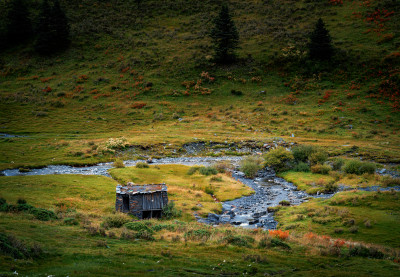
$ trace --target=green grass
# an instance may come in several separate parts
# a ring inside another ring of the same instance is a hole
[[[97,276],[114,275],[117,271],[119,276],[145,275],[168,276],[200,274],[209,275],[248,273],[255,274],[285,274],[301,276],[325,276],[332,273],[332,267],[336,268],[333,273],[343,276],[362,276],[373,272],[380,275],[389,275],[394,270],[398,270],[398,265],[389,260],[368,259],[355,257],[349,258],[317,255],[309,246],[298,244],[295,239],[288,242],[292,250],[288,251],[283,249],[266,246],[262,248],[256,247],[260,240],[269,236],[263,231],[252,231],[228,226],[216,228],[196,223],[152,220],[150,226],[160,224],[173,226],[173,230],[162,230],[155,233],[155,241],[129,240],[119,238],[122,229],[114,228],[106,230],[106,234],[113,232],[117,233],[117,238],[103,237],[98,235],[92,236],[83,228],[86,224],[97,225],[107,215],[111,214],[115,199],[114,192],[116,182],[105,177],[69,175],[51,176],[0,177],[0,194],[11,203],[22,197],[35,206],[56,210],[59,202],[68,203],[75,211],[59,209],[58,214],[61,219],[45,222],[39,221],[24,213],[1,213],[0,232],[12,234],[28,245],[36,243],[44,250],[44,256],[29,261],[10,258],[6,255],[0,255],[0,272],[4,274],[16,271],[23,275],[85,275],[89,274]],[[256,241],[246,246],[235,246],[222,241],[229,234],[236,236],[247,236]],[[183,240],[184,234],[191,230],[203,230],[198,232],[210,235],[208,241],[200,242],[196,239]],[[63,224],[62,217],[70,217],[72,213],[78,214],[79,226],[70,226]]]
[[[276,213],[279,224],[278,228],[289,229],[294,229],[298,232],[313,232],[334,237],[348,239],[397,248],[400,247],[399,241],[400,231],[397,227],[400,214],[400,208],[398,199],[400,195],[399,191],[395,193],[387,192],[382,193],[372,192],[353,192],[343,192],[336,194],[333,198],[325,200],[321,199],[314,199],[295,207],[283,207]],[[357,226],[358,232],[352,233],[351,228]],[[355,223],[348,223],[353,220]]]
[[[0,169],[37,167],[53,164],[84,165],[107,161],[134,159],[145,156],[180,156],[182,144],[195,141],[234,142],[246,141],[271,142],[280,137],[287,141],[323,147],[332,156],[343,156],[384,163],[400,162],[400,150],[398,98],[370,98],[391,75],[398,76],[399,59],[387,60],[399,51],[399,11],[389,18],[381,35],[366,31],[377,26],[364,20],[367,15],[391,1],[372,1],[371,8],[361,4],[365,1],[344,1],[343,5],[334,6],[325,1],[230,1],[230,8],[240,35],[239,63],[218,67],[208,58],[213,54],[211,42],[207,35],[212,26],[212,19],[219,11],[219,3],[214,1],[142,1],[140,8],[129,1],[109,2],[89,0],[84,2],[61,1],[71,24],[72,46],[66,52],[50,57],[36,56],[32,43],[0,52],[0,132],[27,136],[14,138],[0,138]],[[66,226],[61,219],[42,223],[23,213],[1,213],[0,231],[10,233],[29,243],[38,242],[49,254],[43,259],[27,261],[0,255],[0,274],[4,271],[30,275],[127,275],[236,275],[244,273],[263,275],[368,276],[372,274],[388,276],[399,270],[398,264],[385,260],[324,256],[319,248],[290,239],[291,251],[276,249],[257,249],[261,235],[231,227],[217,228],[211,240],[206,242],[183,241],[183,233],[190,230],[160,231],[153,242],[121,240],[122,229],[113,229],[118,238],[90,236],[84,226],[99,227],[105,217],[112,215],[114,208],[116,180],[97,176],[56,175],[24,177],[0,177],[0,195],[13,204],[22,196],[31,205],[56,211],[60,216],[77,218],[80,226]],[[330,200],[312,200],[298,207],[285,207],[277,214],[283,228],[295,228],[297,232],[310,231],[398,248],[398,221],[396,195],[382,194],[370,199],[375,194],[349,192],[339,194]],[[170,184],[169,195],[184,212],[181,220],[191,222],[183,228],[195,229],[204,228],[193,222],[193,211],[203,214],[221,211],[221,204],[215,202],[207,192],[212,192],[222,201],[249,194],[250,190],[225,175],[218,174],[222,181],[211,181],[212,176],[186,175],[187,168],[182,166],[113,169],[111,173],[119,182],[133,181],[137,183],[165,182]],[[320,16],[324,19],[338,53],[327,69],[303,58],[284,58],[285,48],[292,44],[299,51],[306,50],[308,34]],[[301,189],[313,194],[324,187],[336,176],[288,172],[282,175]],[[354,187],[381,184],[381,179],[373,176],[340,175],[337,182]],[[223,243],[224,232],[253,237],[256,242],[247,249]],[[348,210],[348,216],[355,219],[358,233],[334,233],[334,228],[340,228],[342,218],[334,209]],[[103,151],[109,139],[125,137],[131,148],[127,151]],[[245,257],[250,254],[266,257],[266,263],[252,263]],[[4,31],[5,3],[0,3],[0,33]],[[181,83],[202,80],[201,89],[187,88]],[[309,209],[314,213],[326,213],[326,218],[319,216],[310,217],[301,209]],[[211,84],[199,75],[204,71],[216,78]],[[35,12],[38,1],[28,1],[29,9]],[[385,43],[379,41],[384,35],[393,34],[393,38]],[[232,95],[231,90],[243,91],[243,96]],[[296,213],[303,214],[304,220],[296,221]],[[365,227],[364,219],[370,220],[372,228]],[[333,204],[342,197],[350,199]],[[176,236],[181,236],[181,240],[173,242]]]
[[[142,184],[166,183],[168,187],[169,197],[172,200],[177,201],[177,205],[188,217],[193,211],[193,207],[201,215],[206,215],[211,212],[221,212],[222,208],[221,204],[216,202],[208,193],[211,188],[216,198],[220,201],[225,201],[235,199],[243,196],[252,194],[253,192],[250,188],[224,174],[216,175],[222,179],[218,183],[212,180],[213,176],[207,176],[197,173],[190,175],[188,173],[190,167],[182,165],[159,165],[146,168],[129,167],[120,169],[114,168],[109,171],[112,177],[122,183],[133,182],[139,185]],[[196,204],[201,203],[201,208]]]

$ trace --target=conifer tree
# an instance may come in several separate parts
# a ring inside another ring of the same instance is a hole
[[[226,63],[230,62],[234,60],[236,56],[234,52],[235,49],[238,48],[239,36],[238,32],[230,14],[228,6],[224,5],[221,9],[220,13],[214,20],[214,27],[212,30],[210,35],[213,41],[214,45],[215,54],[214,59],[215,57],[216,62],[222,63]]]
[[[51,54],[63,50],[68,47],[70,42],[69,37],[69,28],[67,19],[64,12],[61,8],[58,0],[54,1],[53,7],[52,8],[47,0],[43,0],[39,16],[37,31],[38,36],[36,42],[35,48],[38,53],[44,55]]]
[[[29,12],[26,4],[24,0],[14,0],[10,2],[10,6],[9,11],[7,15],[6,30],[6,34],[7,44],[11,46],[14,45],[25,42],[31,38],[33,33],[32,29],[32,25],[31,21],[29,17]]]
[[[314,31],[311,33],[309,46],[309,58],[316,60],[328,60],[332,58],[333,52],[332,41],[329,32],[325,27],[324,21],[320,18],[317,22]]]
[[[66,17],[65,13],[60,6],[59,0],[55,0],[54,3],[52,10],[52,18],[54,26],[56,38],[55,36],[55,44],[57,49],[62,50],[68,47],[70,43],[70,41],[69,37],[70,31],[67,17]]]

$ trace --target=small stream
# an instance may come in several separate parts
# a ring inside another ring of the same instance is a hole
[[[292,183],[288,182],[281,178],[276,177],[275,172],[269,169],[264,169],[258,173],[257,177],[253,179],[248,179],[241,171],[234,171],[232,177],[250,187],[256,192],[252,195],[243,197],[222,203],[222,215],[209,214],[207,218],[202,218],[196,214],[195,215],[199,222],[215,225],[228,223],[246,228],[256,228],[275,229],[278,223],[275,221],[273,212],[268,212],[268,208],[276,206],[283,200],[289,201],[291,205],[298,205],[306,201],[309,197],[320,198],[329,198],[335,194],[330,194],[310,195],[303,191],[299,191]],[[102,163],[92,166],[80,167],[76,167],[61,165],[52,165],[38,169],[33,169],[28,172],[21,172],[17,169],[10,169],[0,172],[5,176],[21,176],[40,175],[63,174],[101,175],[109,177],[108,170],[113,168],[113,163]],[[191,157],[169,158],[153,159],[150,163],[155,165],[170,164],[178,164],[191,166],[196,165],[208,166],[220,161],[229,161],[237,168],[242,158],[237,156],[227,156],[223,157]],[[391,188],[382,188],[378,186],[373,187],[359,188],[359,190],[371,191],[375,191],[379,189],[382,191],[393,189]],[[144,160],[129,160],[124,162],[125,166],[134,166],[139,162],[147,162]],[[347,190],[351,188],[342,186],[339,191]],[[399,191],[400,187],[392,188]]]

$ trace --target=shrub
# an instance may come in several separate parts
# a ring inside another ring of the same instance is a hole
[[[278,148],[270,150],[265,156],[265,161],[267,166],[274,168],[277,172],[286,170],[290,167],[290,163],[294,160],[293,154],[282,147],[278,147]]]
[[[102,225],[104,228],[118,228],[122,227],[125,224],[130,221],[130,220],[129,216],[126,215],[121,213],[117,213],[106,217],[103,222]]]
[[[135,167],[138,168],[149,168],[149,165],[147,163],[143,162],[140,162],[136,163]]]
[[[339,188],[338,185],[334,184],[334,182],[331,182],[327,184],[323,190],[324,193],[332,193],[336,192]]]
[[[206,186],[204,192],[205,190],[205,193],[212,195],[214,195],[215,191],[213,187],[212,188],[211,184],[208,186]]]
[[[341,170],[344,164],[345,164],[345,160],[341,158],[335,158],[333,161],[332,166],[334,171],[335,170]]]
[[[240,166],[240,170],[247,176],[245,177],[253,178],[255,177],[257,173],[262,167],[262,158],[257,156],[249,156],[247,157],[241,161]]]
[[[188,240],[198,240],[207,241],[211,235],[211,233],[209,230],[203,229],[200,229],[196,230],[191,230],[187,231],[184,235],[184,238]]]
[[[219,173],[224,173],[228,170],[232,168],[232,166],[229,162],[225,161],[221,161],[213,165],[214,169],[215,167]]]
[[[187,175],[192,175],[196,173],[196,172],[201,168],[197,166],[193,166],[191,167],[190,167],[187,173]]]
[[[358,233],[358,227],[357,226],[353,226],[349,228],[349,232],[354,233]]]
[[[0,253],[18,259],[35,258],[40,257],[43,253],[41,246],[35,243],[34,245],[30,246],[23,242],[18,239],[12,235],[9,235],[4,233],[0,233]]]
[[[285,206],[290,206],[290,201],[287,200],[283,200],[279,202],[280,205]]]
[[[310,164],[313,165],[318,164],[322,164],[328,159],[328,155],[325,151],[321,150],[319,150],[314,152],[309,156],[309,158]]]
[[[330,173],[331,167],[329,165],[325,165],[317,164],[312,166],[311,167],[311,172],[313,173],[326,175]]]
[[[200,167],[199,169],[199,173],[206,176],[213,175],[219,174],[218,173],[218,172],[216,168],[209,166],[207,167]]]
[[[218,176],[214,176],[210,178],[210,182],[222,182],[222,180],[223,182],[222,177]]]
[[[238,236],[229,235],[225,237],[224,236],[224,241],[226,241],[226,243],[231,244],[237,246],[244,247],[248,247],[249,245],[250,244],[254,242],[254,238],[248,236],[244,236],[236,235]]]
[[[52,211],[46,210],[47,209],[38,208],[34,208],[29,210],[35,217],[37,219],[43,221],[47,221],[53,219],[57,219],[57,218],[56,214]]]
[[[300,162],[294,166],[293,171],[298,172],[308,172],[310,171],[310,167],[307,163],[301,162]]]
[[[310,145],[300,145],[292,148],[292,153],[295,160],[299,162],[305,162],[309,159],[310,155],[316,151],[315,147]]]
[[[137,239],[141,239],[149,241],[152,241],[156,239],[153,237],[153,233],[148,231],[149,230],[141,230],[135,234],[135,238]]]
[[[272,247],[280,247],[290,250],[291,248],[288,244],[284,242],[279,239],[275,238],[272,238],[270,243]]]
[[[231,92],[232,95],[238,96],[242,96],[243,94],[243,92],[241,91],[239,91],[232,89]]]
[[[120,159],[118,159],[114,161],[113,166],[116,168],[124,168],[125,166],[122,160]]]
[[[164,218],[169,219],[173,218],[177,218],[181,216],[182,212],[175,207],[175,205],[174,201],[170,201],[167,205],[163,207],[163,211],[162,213]]]
[[[74,218],[65,218],[63,221],[65,225],[77,225],[80,223]]]
[[[381,179],[382,185],[387,187],[390,186],[400,186],[400,178],[395,178],[391,176],[385,175],[387,176],[382,176]]]
[[[362,245],[353,245],[355,246],[351,246],[349,250],[349,255],[352,256],[356,256],[373,258],[380,259],[384,258],[384,254],[380,251],[372,247],[366,247]]]
[[[154,231],[142,221],[137,221],[135,222],[129,222],[124,225],[127,229],[139,232],[140,231],[146,231],[150,233],[154,233]]]
[[[348,173],[349,174],[354,174],[361,175],[365,173],[369,173],[372,174],[375,172],[376,168],[375,164],[373,163],[364,162],[357,160],[350,160],[348,161],[347,161],[344,167],[344,172]]]

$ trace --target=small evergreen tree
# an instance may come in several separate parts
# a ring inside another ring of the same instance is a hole
[[[328,60],[332,58],[333,52],[332,41],[329,32],[325,27],[324,21],[320,18],[317,22],[314,31],[311,33],[309,46],[309,58],[316,60]]]
[[[14,0],[10,2],[9,11],[7,15],[6,30],[6,34],[7,44],[11,46],[14,45],[25,42],[31,38],[33,33],[32,29],[32,25],[31,21],[29,17],[29,12],[26,4],[24,0]]]
[[[44,0],[42,4],[39,16],[37,31],[38,36],[36,41],[35,48],[38,53],[44,55],[51,54],[63,50],[68,47],[70,43],[69,36],[69,29],[67,17],[61,8],[58,0],[54,1],[53,7],[50,6],[48,1]]]
[[[57,49],[61,50],[65,49],[69,46],[70,42],[69,36],[70,32],[69,23],[68,25],[68,20],[65,13],[62,9],[60,5],[59,0],[55,0],[54,3],[52,11],[52,18],[54,26],[55,32],[56,37],[54,38],[55,40],[55,45]]]
[[[225,63],[233,61],[236,57],[234,51],[238,47],[239,37],[238,32],[230,14],[228,6],[224,5],[221,10],[219,14],[214,21],[214,27],[212,30],[210,35],[213,41],[214,45],[215,55],[214,57],[216,61],[221,63]]]

